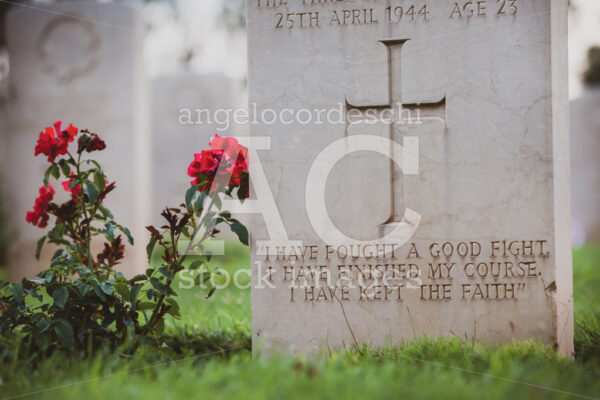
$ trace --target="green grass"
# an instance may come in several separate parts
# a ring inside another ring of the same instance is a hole
[[[594,359],[600,362],[600,246],[589,246],[574,251],[573,261],[574,269],[574,301],[575,323],[575,342],[577,357],[585,361]]]
[[[176,320],[168,316],[166,324],[166,335],[167,343],[178,352],[190,350],[197,354],[232,348],[238,349],[242,348],[251,349],[251,316],[250,289],[239,289],[231,285],[226,289],[217,291],[213,297],[206,299],[207,290],[191,289],[181,289],[177,280],[174,284],[177,291],[181,314],[181,320]],[[249,285],[249,269],[250,263],[248,249],[240,245],[234,245],[228,244],[224,256],[214,256],[211,262],[211,268],[225,270],[232,276],[238,269],[246,269],[248,273],[240,277],[240,283]]]
[[[42,393],[36,393],[35,397],[62,399],[142,398],[146,399],[199,398],[223,399],[232,398],[363,398],[436,398],[459,399],[484,397],[489,399],[524,398],[570,398],[564,392],[593,395],[600,395],[600,383],[597,371],[558,357],[545,348],[530,342],[490,349],[478,345],[472,346],[456,340],[422,340],[394,350],[338,353],[308,361],[300,357],[281,356],[269,359],[261,358],[252,360],[247,352],[238,353],[227,360],[219,357],[191,358],[172,364],[146,365],[139,356],[133,360],[120,360],[114,357],[103,357],[87,362],[59,359],[47,361],[30,375],[12,377],[13,381],[5,386],[5,396],[51,389]],[[65,363],[63,368],[56,369],[57,362]]]
[[[600,398],[600,325],[600,247],[588,247],[574,252],[576,332],[577,359],[572,361],[559,357],[546,347],[534,342],[525,342],[495,347],[487,347],[454,339],[423,339],[392,349],[380,350],[365,348],[307,359],[301,356],[280,355],[268,359],[260,356],[252,358],[249,350],[251,326],[250,313],[250,296],[248,290],[226,289],[207,300],[204,292],[196,290],[179,290],[183,318],[179,321],[170,320],[167,325],[164,354],[141,352],[131,359],[112,354],[99,355],[93,359],[81,360],[56,355],[44,361],[33,370],[26,370],[17,362],[8,362],[0,368],[0,399],[31,393],[24,398],[71,399],[142,398],[146,399],[229,398],[370,398],[525,399]],[[231,257],[214,260],[214,265],[232,271],[241,266],[248,269],[248,254],[239,248],[233,248],[226,253]],[[179,354],[175,356],[168,349],[176,349]]]

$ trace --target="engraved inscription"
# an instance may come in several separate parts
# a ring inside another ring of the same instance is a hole
[[[519,14],[519,0],[466,0],[448,3],[443,5],[430,2],[420,2],[408,3],[397,0],[391,3],[375,0],[364,3],[364,7],[357,7],[356,0],[256,0],[256,8],[267,9],[285,9],[275,15],[274,28],[278,30],[349,26],[379,24],[423,23],[433,20],[434,16],[457,20],[491,16],[496,17],[513,17]],[[328,10],[323,6],[335,6]],[[347,5],[355,6],[351,8],[343,8]]]
[[[403,302],[408,296],[423,302],[450,301],[517,301],[528,297],[535,282],[539,280],[548,291],[542,277],[542,264],[550,257],[548,240],[494,240],[487,242],[476,241],[411,243],[401,247],[396,245],[359,245],[286,247],[282,246],[271,250],[264,260],[269,282],[281,282],[289,287],[289,300],[315,303],[339,301],[357,301],[361,302],[384,301]]]

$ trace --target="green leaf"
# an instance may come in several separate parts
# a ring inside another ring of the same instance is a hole
[[[146,297],[150,300],[152,300],[153,299],[155,290],[151,288],[146,291]]]
[[[65,177],[69,177],[71,172],[70,167],[68,163],[65,159],[61,159],[59,162],[60,167],[62,172]]]
[[[24,304],[24,292],[23,287],[21,283],[14,283],[9,286],[10,293],[11,292],[13,296],[13,297],[18,304]]]
[[[115,289],[115,288],[111,283],[107,282],[101,282],[99,286],[100,286],[100,288],[104,293],[108,295],[112,295],[114,293]]]
[[[247,228],[241,223],[239,222],[235,222],[230,225],[231,230],[237,235],[241,243],[247,246],[248,244],[248,236],[249,236]]]
[[[86,160],[87,165],[88,164],[93,163],[96,167],[97,169],[102,170],[102,168],[100,164],[96,161],[92,159],[88,159],[90,160]]]
[[[57,223],[54,227],[48,234],[49,241],[50,243],[59,244],[68,244],[66,245],[70,244],[64,240],[63,239],[66,233],[67,233],[67,229],[65,225],[62,223]]]
[[[197,260],[196,260],[189,265],[188,269],[191,270],[195,270],[199,268],[204,264],[205,264],[205,261]]]
[[[84,283],[79,286],[79,292],[81,297],[85,297],[91,288],[91,286],[87,284]]]
[[[152,259],[153,251],[154,253],[154,248],[157,242],[157,239],[153,237],[151,237],[146,248],[148,263],[150,264]]]
[[[74,342],[74,335],[72,326],[66,321],[62,319],[57,319],[54,324],[54,330],[58,338],[59,343],[65,348],[69,348],[73,346]]]
[[[166,304],[169,305],[168,314],[172,315],[175,319],[180,319],[181,315],[180,314],[180,309],[179,305],[175,299],[173,298],[166,298],[165,301]]]
[[[114,219],[114,217],[111,211],[108,209],[102,206],[97,207],[102,214],[105,219]]]
[[[50,328],[51,324],[51,320],[46,318],[40,321],[38,325],[38,333],[42,333],[46,331]]]
[[[165,301],[165,303],[169,305],[173,305],[179,308],[179,305],[176,299],[172,298],[166,298]]]
[[[106,298],[103,292],[99,286],[94,285],[92,288],[95,294],[104,302],[106,301]]]
[[[48,270],[48,271],[44,276],[44,280],[45,278],[46,283],[48,283],[52,282],[54,274],[54,271],[52,270]]]
[[[66,305],[68,298],[68,291],[66,287],[62,287],[53,292],[53,296],[54,302],[55,305],[62,309]]]
[[[187,207],[189,211],[192,207],[192,201],[198,191],[199,187],[199,185],[192,185],[186,192],[185,197],[185,201],[186,207]]]
[[[210,298],[216,291],[216,287],[212,287],[206,297],[206,299]]]
[[[94,182],[97,187],[101,193],[104,189],[106,184],[106,180],[104,175],[101,173],[98,172],[94,174]]]
[[[141,284],[136,284],[131,288],[130,295],[130,300],[131,304],[135,305],[136,304],[139,293],[143,285]]]
[[[49,168],[46,171],[44,175],[43,182],[47,188],[50,176],[53,176],[57,180],[60,176],[60,172],[59,168],[57,164],[51,164]]]
[[[167,312],[168,314],[172,316],[176,319],[180,319],[181,317],[180,310],[178,306],[172,306],[174,305],[170,306]]]
[[[150,282],[155,290],[159,292],[162,296],[166,296],[167,294],[166,285],[165,285],[157,278],[152,278],[151,277]]]
[[[144,281],[147,280],[147,276],[143,274],[137,274],[139,275],[135,275],[129,282],[131,283],[135,283],[140,281]]]
[[[170,280],[173,280],[174,278],[173,272],[172,274],[167,267],[160,267],[159,270],[160,273]]]
[[[195,205],[194,206],[194,213],[199,216],[202,213],[204,206],[203,204],[206,197],[206,192],[202,192],[196,201]]]
[[[99,195],[99,191],[97,187],[93,184],[89,182],[85,182],[83,186],[85,194],[86,194],[90,202],[90,203],[94,204],[98,201]]]
[[[127,237],[129,244],[133,246],[134,244],[134,239],[129,229],[123,226],[119,225],[118,224],[118,229]]]
[[[155,305],[154,303],[145,301],[147,302],[140,302],[138,305],[138,310],[145,310],[154,309]]]
[[[129,299],[130,295],[129,287],[124,283],[121,282],[116,284],[115,285],[114,287],[116,291],[125,301]]]
[[[98,279],[94,274],[86,279],[86,282],[93,285],[97,285],[99,284],[99,280]]]
[[[114,230],[118,227],[112,222],[107,222],[105,225],[104,230],[103,228],[102,232],[106,238],[107,237],[111,242],[114,241],[115,237],[114,236]]]
[[[44,245],[47,237],[45,236],[43,236],[43,237],[39,239],[37,243],[35,256],[37,261],[39,261],[41,252]]]

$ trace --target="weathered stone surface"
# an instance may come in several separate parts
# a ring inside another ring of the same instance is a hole
[[[453,336],[493,343],[536,337],[570,355],[573,350],[573,338],[570,224],[569,149],[566,46],[567,0],[542,0],[457,2],[451,1],[372,1],[248,0],[249,98],[259,112],[309,109],[314,123],[264,123],[250,126],[250,135],[270,138],[271,150],[258,152],[289,239],[302,242],[300,249],[284,242],[283,235],[271,238],[262,218],[252,225],[253,311],[255,346],[313,352],[323,347],[350,345],[356,341],[384,345],[423,335]],[[340,109],[342,117],[368,118],[368,112],[395,108],[402,102],[405,119],[421,116],[419,123],[385,124],[377,118],[371,123],[316,123],[316,109]],[[337,150],[367,149],[347,155],[332,168],[314,161],[336,161],[329,146],[346,137]],[[398,284],[384,284],[369,278],[371,269],[395,271]],[[409,232],[408,239],[378,247],[396,227]],[[351,281],[338,280],[349,271],[353,273]],[[269,198],[257,193],[260,202],[267,205]],[[332,281],[324,282],[317,278],[328,273]],[[387,156],[399,161],[402,171]],[[397,143],[393,149],[387,138]]]

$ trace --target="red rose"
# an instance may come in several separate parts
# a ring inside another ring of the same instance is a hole
[[[231,175],[230,184],[236,185],[240,185],[240,174],[248,170],[248,149],[240,144],[235,138],[227,137],[222,137],[217,134],[211,141],[209,144],[212,150],[222,150],[225,158],[228,164],[226,168]]]
[[[204,150],[200,153],[197,153],[194,155],[194,159],[188,168],[188,176],[195,177],[200,174],[204,174],[208,176],[212,175],[217,169],[219,165],[221,157],[222,152],[216,152],[209,150]]]
[[[217,134],[209,143],[211,150],[205,150],[200,153],[196,153],[192,162],[188,168],[188,176],[195,178],[191,183],[193,186],[202,182],[209,182],[199,189],[203,191],[209,188],[212,192],[217,189],[219,185],[230,185],[239,186],[241,183],[241,174],[248,171],[248,163],[247,165],[248,153],[247,148],[241,146],[236,139],[228,137],[221,137]]]
[[[37,144],[35,148],[35,156],[42,154],[48,156],[48,161],[53,163],[58,156],[67,154],[68,146],[69,143],[73,142],[74,138],[78,134],[78,129],[71,124],[69,126],[65,131],[61,131],[61,121],[54,122],[54,129],[51,127],[46,127],[44,131],[40,132]]]
[[[202,191],[211,188],[211,191],[217,190],[217,186],[212,187],[214,182],[223,183],[224,181],[223,177],[227,175],[227,172],[225,168],[220,168],[221,161],[224,160],[222,151],[210,150],[204,150],[200,153],[194,154],[194,159],[188,168],[188,176],[196,178],[191,183],[193,186],[202,182],[207,182],[204,186],[199,189]]]
[[[70,143],[74,141],[74,139],[78,132],[78,128],[77,128],[71,124],[69,124],[69,125],[65,131],[62,131],[62,139],[68,141],[68,143]],[[60,131],[61,121],[57,121],[54,125],[55,125],[55,129],[58,129],[57,132]]]
[[[238,142],[235,138],[229,137],[222,137],[216,134],[214,138],[210,141],[209,145],[212,150],[219,150],[223,151],[225,156],[229,158],[233,158],[238,152],[246,148],[242,146]]]
[[[32,211],[27,212],[26,219],[27,222],[32,224],[41,228],[45,228],[49,219],[49,216],[47,212],[48,204],[52,201],[55,191],[53,187],[49,184],[47,189],[45,186],[40,187],[39,192],[39,197],[35,201],[34,207]]]
[[[247,148],[239,144],[239,143],[235,138],[229,137],[222,137],[216,134],[214,138],[209,143],[211,149],[216,151],[221,150],[225,158],[233,165],[235,164],[240,155],[245,159],[249,158],[248,157],[248,152]]]

